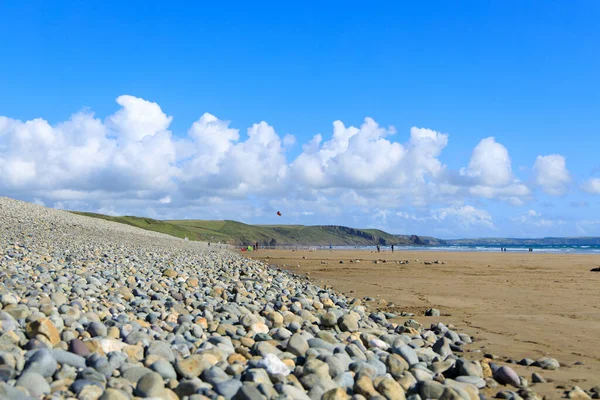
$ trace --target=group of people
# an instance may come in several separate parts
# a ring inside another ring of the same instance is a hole
[[[377,252],[381,252],[381,250],[380,245],[376,245]],[[394,245],[391,245],[391,250],[393,254],[394,251]]]
[[[502,247],[501,248],[501,252],[506,252],[507,250],[506,248]],[[528,248],[529,253],[530,252],[533,252],[533,248]]]

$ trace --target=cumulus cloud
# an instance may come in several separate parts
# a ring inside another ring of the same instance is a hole
[[[458,176],[454,176],[443,189],[454,195],[461,194],[472,197],[501,200],[517,206],[523,205],[530,195],[530,189],[513,174],[511,161],[508,151],[505,146],[497,142],[494,137],[489,137],[480,141],[473,151],[468,166],[460,169]]]
[[[139,141],[146,136],[154,136],[156,133],[167,130],[172,120],[172,117],[165,115],[157,103],[147,101],[143,99],[127,95],[117,97],[116,102],[123,107],[114,114],[107,118],[106,124],[110,129],[114,130],[118,137],[128,140],[135,141]]]
[[[571,179],[570,175],[566,167],[566,160],[562,155],[556,154],[551,154],[544,156],[538,156],[533,167],[535,183],[543,189],[543,191],[551,195],[562,195],[566,193]]]
[[[254,125],[247,130],[247,140],[240,141],[239,131],[229,127],[229,123],[207,113],[194,123],[188,133],[188,144],[184,160],[181,164],[181,186],[188,196],[196,197],[209,194],[244,196],[249,194],[266,193],[281,190],[288,172],[288,167],[285,155],[285,146],[293,142],[293,138],[288,135],[284,143],[271,125],[263,121]]]
[[[494,187],[505,186],[511,183],[514,179],[512,172],[511,160],[506,147],[501,144],[496,142],[494,137],[489,137],[482,140],[473,150],[469,166],[460,170],[461,175],[474,178],[479,186],[490,187]]]
[[[292,170],[296,178],[307,186],[316,188],[335,187],[374,187],[382,184],[382,176],[392,177],[393,169],[405,155],[405,149],[398,143],[391,142],[384,138],[394,133],[393,128],[381,128],[372,118],[366,118],[361,128],[352,127],[345,127],[341,121],[335,121],[333,133],[331,140],[324,142],[321,135],[317,135],[303,148],[304,152],[292,163]]]
[[[279,208],[288,207],[287,215],[306,216],[342,216],[350,213],[367,214],[385,224],[391,224],[396,217],[407,219],[395,213],[403,204],[428,209],[435,203],[438,208],[423,217],[428,221],[464,226],[494,227],[492,217],[487,211],[463,204],[471,199],[495,199],[518,205],[524,204],[530,196],[530,189],[514,175],[508,150],[492,137],[485,138],[475,147],[465,167],[459,170],[451,170],[440,159],[449,142],[449,134],[422,127],[414,127],[400,135],[393,126],[383,127],[369,117],[359,127],[347,126],[341,121],[334,122],[330,133],[316,135],[308,142],[300,143],[301,150],[295,158],[288,153],[296,144],[296,138],[290,134],[281,135],[265,121],[258,122],[243,131],[231,126],[230,122],[206,112],[182,134],[174,135],[170,128],[173,120],[157,103],[125,94],[117,98],[118,110],[103,119],[86,110],[73,114],[67,121],[51,124],[40,117],[26,122],[0,116],[0,193],[57,207],[174,218],[181,217],[232,218],[269,215]],[[566,186],[566,167],[552,154],[536,160],[537,183],[556,194]],[[590,191],[594,191],[594,180],[588,182]],[[600,194],[600,179],[596,191]]]
[[[291,174],[294,180],[311,189],[332,189],[357,190],[361,192],[361,197],[386,199],[387,205],[400,202],[423,203],[427,198],[435,196],[432,183],[441,177],[445,168],[438,157],[448,142],[448,135],[428,129],[411,127],[409,141],[403,144],[389,139],[397,133],[393,127],[383,128],[370,118],[366,118],[360,127],[347,127],[340,121],[334,122],[332,138],[325,141],[320,133],[303,146],[303,152],[290,164]]]

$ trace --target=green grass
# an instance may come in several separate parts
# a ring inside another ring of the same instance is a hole
[[[181,238],[187,237],[191,240],[201,240],[193,230],[188,229],[184,226],[163,221],[146,218],[130,216],[109,216],[100,214],[81,212],[74,212],[75,214],[98,218],[129,225],[144,229],[162,233]]]
[[[258,242],[262,245],[330,245],[365,246],[378,244],[383,245],[407,245],[414,244],[410,236],[402,235],[393,235],[377,229],[357,229],[340,226],[269,225],[251,225],[229,220],[169,220],[163,221],[131,216],[110,216],[99,214],[79,212],[73,212],[77,214],[125,224],[182,238],[211,242],[219,242],[237,245],[244,245]]]

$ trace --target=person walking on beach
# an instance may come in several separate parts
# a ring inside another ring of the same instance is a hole
[[[377,252],[380,252],[380,246],[378,245],[375,247],[377,248]]]
[[[393,254],[394,251],[394,245],[391,245],[391,250]]]

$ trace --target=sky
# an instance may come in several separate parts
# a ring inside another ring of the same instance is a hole
[[[485,1],[377,2],[368,5],[349,2],[278,2],[210,4],[203,2],[108,1],[96,2],[63,1],[0,1],[0,195],[63,209],[168,219],[228,219],[261,224],[337,224],[360,228],[380,228],[392,233],[428,235],[444,238],[485,237],[600,236],[600,54],[599,1]]]

